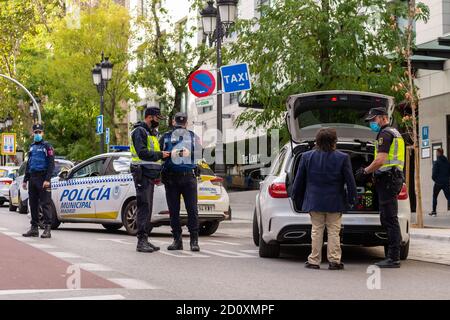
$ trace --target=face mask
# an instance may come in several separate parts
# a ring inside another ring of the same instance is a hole
[[[34,134],[34,141],[37,142],[41,142],[42,140],[42,135],[40,134]]]
[[[370,122],[370,126],[371,130],[378,133],[380,130],[380,125],[376,122]]]
[[[152,120],[151,123],[151,127],[153,128],[157,128],[159,126],[159,122],[158,122],[154,120]]]

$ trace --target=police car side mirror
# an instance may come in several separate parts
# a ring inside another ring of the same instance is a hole
[[[67,180],[68,176],[68,173],[70,173],[66,170],[62,170],[58,175],[59,179],[62,180]]]

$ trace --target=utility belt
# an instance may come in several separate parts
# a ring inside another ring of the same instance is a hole
[[[163,170],[162,172],[162,176],[172,177],[187,176],[196,176],[195,169],[191,169],[193,170],[185,171],[171,171]]]
[[[382,184],[385,189],[389,191],[393,196],[397,196],[400,192],[405,182],[404,172],[395,167],[391,168],[393,169],[375,172],[374,176],[376,184]]]
[[[47,173],[47,171],[36,171],[34,172],[30,172],[30,176],[36,177],[45,176]]]
[[[158,169],[149,169],[143,168],[143,164],[133,164],[133,162],[130,166],[130,170],[134,180],[137,184],[140,184],[144,178],[145,177],[146,177],[152,180],[160,178],[160,173],[162,172]]]

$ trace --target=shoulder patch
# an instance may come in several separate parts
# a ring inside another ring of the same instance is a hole
[[[380,137],[378,140],[378,145],[382,145],[384,140],[383,141],[383,137]]]

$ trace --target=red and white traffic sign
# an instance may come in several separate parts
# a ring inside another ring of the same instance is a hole
[[[216,82],[213,74],[206,70],[196,70],[189,78],[189,82],[188,82],[191,93],[198,97],[205,97],[211,95],[214,91],[216,86]]]

